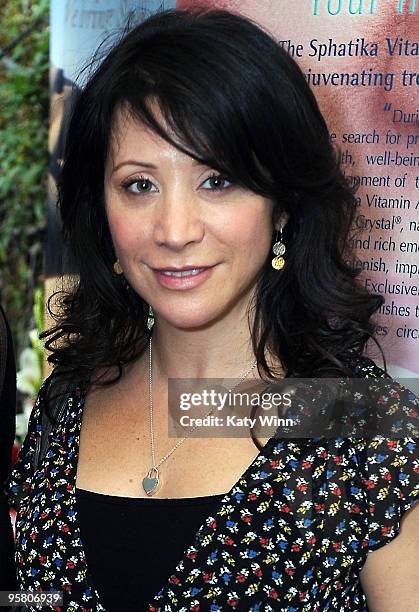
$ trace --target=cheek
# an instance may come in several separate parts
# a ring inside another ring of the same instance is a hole
[[[127,218],[121,215],[114,213],[108,211],[108,223],[114,246],[118,254],[127,253],[136,245],[140,243],[142,239],[137,225],[129,222]]]
[[[245,217],[240,224],[236,224],[234,234],[232,231],[232,239],[240,250],[246,253],[249,259],[264,259],[270,247],[273,233],[272,223],[268,215],[256,215]]]

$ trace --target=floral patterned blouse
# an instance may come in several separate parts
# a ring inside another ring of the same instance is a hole
[[[295,612],[323,612],[330,610],[365,612],[368,608],[359,577],[368,553],[391,541],[399,533],[401,516],[419,499],[419,398],[392,379],[387,379],[377,400],[377,411],[395,416],[394,424],[409,420],[411,436],[355,438],[341,436],[291,439],[272,437],[230,491],[222,498],[216,511],[205,520],[185,550],[173,573],[143,612],[189,612],[237,610]],[[67,399],[63,416],[50,435],[48,450],[37,469],[33,471],[33,460],[42,430],[43,394],[41,390],[31,415],[28,433],[5,490],[11,505],[16,507],[16,561],[19,590],[64,591],[64,605],[47,608],[59,612],[106,611],[92,580],[80,535],[75,488],[79,441],[85,394],[77,388]],[[383,377],[383,371],[365,357],[356,368],[356,376],[375,380]]]

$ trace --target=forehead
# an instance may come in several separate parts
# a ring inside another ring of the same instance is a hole
[[[126,107],[120,107],[115,110],[112,122],[110,136],[109,157],[114,158],[124,154],[127,150],[131,150],[149,148],[161,148],[165,144],[169,146],[171,145],[157,134],[146,124],[137,117]],[[163,117],[157,118],[163,122]]]

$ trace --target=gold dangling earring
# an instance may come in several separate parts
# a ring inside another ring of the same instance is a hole
[[[283,269],[285,265],[285,261],[283,257],[284,253],[285,253],[286,249],[285,245],[282,240],[282,228],[279,230],[280,234],[280,238],[278,241],[278,229],[276,235],[275,242],[272,248],[275,256],[272,260],[271,264],[274,269],[279,270]]]
[[[119,261],[119,259],[117,259],[114,264],[113,267],[114,272],[118,275],[119,275],[123,274],[123,270]]]

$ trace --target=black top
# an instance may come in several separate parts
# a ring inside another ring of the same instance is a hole
[[[147,604],[166,583],[186,549],[194,541],[194,536],[203,522],[220,504],[223,494],[203,497],[187,498],[146,499],[107,495],[76,488],[76,496],[81,535],[92,580],[108,612],[137,612],[147,609]]]
[[[16,373],[11,334],[3,311],[0,305],[0,356],[0,394],[0,526],[0,590],[16,590],[16,582],[13,557],[14,553],[13,534],[9,514],[9,508],[3,492],[3,484],[10,473],[12,449],[15,435],[16,401]]]

